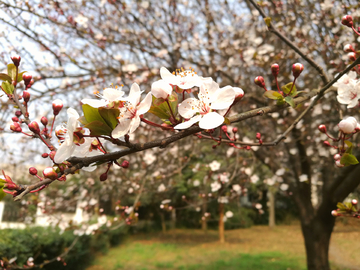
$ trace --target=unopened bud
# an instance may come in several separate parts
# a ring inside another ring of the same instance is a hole
[[[235,98],[234,103],[238,102],[239,101],[243,98],[244,94],[244,92],[241,88],[237,87],[233,87],[233,89],[235,92]]]
[[[104,181],[107,180],[108,175],[106,174],[108,173],[104,173],[100,175],[100,181]]]
[[[43,172],[44,177],[47,178],[51,179],[52,180],[56,180],[58,177],[58,175],[55,170],[51,167],[47,167]]]
[[[23,98],[25,103],[29,103],[28,102],[30,98],[30,93],[26,91],[23,91]]]
[[[351,44],[346,44],[344,47],[344,51],[348,53],[353,52],[355,51]]]
[[[350,52],[349,54],[348,52],[348,57],[350,61],[355,61],[356,59],[356,53],[354,52]]]
[[[15,116],[20,117],[22,114],[23,113],[19,110],[15,112]]]
[[[10,124],[10,129],[14,132],[22,132],[22,128],[21,128],[19,123],[18,122],[14,122],[11,126]]]
[[[32,167],[29,168],[29,173],[32,175],[36,175],[38,172],[36,168]]]
[[[342,24],[351,28],[353,27],[353,20],[352,16],[348,15],[344,15],[346,16],[343,16],[341,22]]]
[[[15,122],[19,122],[19,121],[18,117],[12,117],[12,121]]]
[[[232,130],[233,133],[237,133],[238,132],[238,128],[236,127],[235,126]]]
[[[48,120],[44,115],[41,119],[41,123],[45,126],[48,124]]]
[[[350,202],[354,205],[357,205],[358,203],[359,202],[355,199],[354,199]]]
[[[335,161],[340,160],[341,159],[341,155],[339,154],[335,154],[333,157]]]
[[[213,145],[212,148],[215,149],[216,149],[217,145]]]
[[[326,147],[327,146],[331,147],[331,145],[328,141],[324,141],[323,143]]]
[[[259,140],[260,140],[261,136],[261,133],[256,133],[256,139]]]
[[[124,160],[121,165],[121,167],[126,169],[129,168],[129,161],[128,160]]]
[[[21,57],[17,55],[16,56],[12,56],[11,59],[15,66],[18,67],[20,65]]]
[[[254,80],[255,84],[262,88],[266,87],[265,86],[265,82],[263,77],[261,76],[257,76]]]
[[[50,155],[47,153],[43,153],[42,156],[44,158],[46,158]]]
[[[53,113],[55,116],[59,114],[59,113],[63,107],[63,102],[59,99],[57,99],[53,101],[52,105],[53,109]]]
[[[31,122],[28,126],[30,130],[36,134],[39,134],[40,133],[40,129],[38,123],[36,121],[32,121],[34,122]]]
[[[338,214],[336,210],[332,210],[334,211],[331,211],[331,215],[335,217],[339,215]]]
[[[274,64],[271,66],[271,70],[274,77],[277,77],[279,73],[279,65],[278,64]]]
[[[53,160],[54,160],[54,159],[56,152],[57,151],[51,151],[49,154],[50,159]]]
[[[327,131],[326,126],[322,124],[323,125],[319,125],[318,128],[318,130],[322,133],[326,133]]]
[[[22,78],[23,78],[25,86],[29,85],[32,79],[32,75],[27,73],[26,73],[24,74],[23,74]]]
[[[339,160],[338,159],[335,163],[336,166],[340,168],[344,167],[344,165],[340,163],[342,162]]]
[[[296,79],[299,76],[304,69],[304,66],[300,63],[295,63],[297,64],[293,64],[292,69],[293,75]]]
[[[225,133],[227,133],[227,126],[225,125],[221,127],[222,131]]]

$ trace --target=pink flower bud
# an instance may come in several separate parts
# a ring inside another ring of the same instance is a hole
[[[358,124],[356,118],[352,117],[347,117],[347,118],[339,122],[338,127],[339,125],[339,130],[346,134],[350,134],[354,131]]]
[[[63,107],[63,104],[61,100],[59,99],[57,99],[53,101],[52,105],[53,109],[53,113],[55,116],[59,114],[59,113]]]
[[[271,70],[274,77],[277,77],[279,73],[279,65],[278,64],[274,64],[271,66]]]
[[[28,102],[30,98],[30,93],[26,91],[23,91],[23,98],[25,103],[29,103]]]
[[[359,202],[355,199],[354,199],[350,202],[354,205],[357,205],[358,203]]]
[[[351,28],[353,25],[353,20],[352,16],[348,15],[344,15],[346,16],[343,16],[341,22],[342,24]]]
[[[43,153],[42,156],[44,158],[46,158],[50,155],[47,153]]]
[[[237,133],[238,132],[238,128],[236,127],[235,126],[232,130],[233,133]]]
[[[36,175],[38,172],[36,168],[32,167],[29,168],[29,173],[32,175]]]
[[[32,79],[32,75],[27,73],[26,73],[24,74],[23,74],[22,78],[23,78],[25,86],[29,85]]]
[[[346,44],[344,47],[344,51],[348,53],[353,52],[355,51],[351,44]]]
[[[234,102],[238,102],[239,101],[243,98],[244,94],[244,92],[241,88],[237,87],[233,87],[233,89],[235,92],[235,98]]]
[[[256,133],[256,139],[259,140],[260,140],[261,136],[261,133]]]
[[[56,152],[57,151],[51,151],[49,154],[50,159],[53,160],[54,160],[54,159]]]
[[[331,144],[327,141],[325,141],[323,142],[324,146],[332,147],[331,146]]]
[[[11,59],[15,66],[18,67],[20,63],[21,59],[21,57],[17,55],[16,56],[12,56]]]
[[[14,122],[11,126],[10,124],[10,129],[14,132],[22,132],[22,128],[21,128],[19,123],[18,122]]]
[[[51,179],[52,180],[56,180],[58,177],[58,175],[55,170],[51,167],[47,167],[43,172],[44,177],[47,178]]]
[[[322,133],[326,133],[327,131],[326,126],[322,124],[323,125],[319,125],[318,128],[318,130]]]
[[[224,124],[221,128],[224,133],[227,133],[227,126],[225,125]]]
[[[341,159],[341,155],[339,154],[335,154],[333,158],[334,158],[335,162],[336,161]]]
[[[299,76],[304,69],[304,66],[300,63],[295,63],[297,64],[293,64],[292,69],[293,75],[296,79]]]
[[[331,213],[331,215],[335,217],[339,215],[338,214],[336,210],[333,210]]]
[[[44,115],[41,119],[41,123],[45,126],[48,124],[48,120]]]
[[[337,160],[335,163],[336,166],[340,168],[344,167],[346,165],[341,164],[340,160]]]
[[[36,134],[39,134],[40,133],[40,129],[38,123],[36,121],[32,121],[34,122],[31,122],[28,126],[30,130]]]
[[[19,110],[15,112],[15,116],[20,117],[22,114],[23,113]]]
[[[129,168],[129,164],[130,165],[128,160],[124,160],[121,165],[121,167],[126,169]]]
[[[12,117],[12,121],[15,122],[19,122],[19,121],[18,117]]]
[[[101,173],[100,180],[100,181],[104,181],[107,180],[108,175],[106,174],[108,173],[103,173],[102,175]]]
[[[350,61],[355,61],[356,59],[356,53],[354,52],[350,52],[349,54],[348,52],[348,57]]]
[[[263,77],[261,76],[257,76],[254,80],[255,84],[262,88],[266,87],[265,86],[265,82]]]

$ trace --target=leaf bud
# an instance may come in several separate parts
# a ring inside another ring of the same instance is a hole
[[[29,169],[29,173],[32,175],[36,175],[38,172],[36,168],[34,167],[30,167]]]
[[[50,155],[47,153],[43,153],[42,156],[44,158],[46,158]]]
[[[31,131],[36,134],[39,134],[40,133],[40,129],[38,123],[36,121],[32,121],[34,122],[31,122],[28,126]]]
[[[22,132],[22,128],[21,128],[19,123],[18,122],[14,122],[11,126],[10,124],[10,129],[14,132]]]
[[[41,119],[41,123],[45,126],[48,124],[48,120],[44,115]]]
[[[359,202],[355,199],[354,199],[350,202],[354,205],[357,205],[358,203]]]
[[[304,69],[304,66],[300,63],[296,63],[294,65],[293,63],[292,69],[293,75],[296,79],[299,76]]]
[[[58,177],[58,175],[55,170],[51,167],[47,167],[47,168],[43,170],[43,174],[45,178],[48,178],[52,180],[56,180]]]
[[[350,61],[355,61],[356,59],[356,53],[354,52],[350,52],[349,54],[348,52],[348,57]]]
[[[15,66],[18,67],[19,67],[21,59],[21,57],[17,55],[16,56],[12,56],[11,59]]]
[[[124,160],[121,165],[121,167],[126,169],[129,168],[129,161],[128,160]]]
[[[263,77],[262,76],[258,76],[254,79],[254,83],[260,87],[263,88],[265,87],[265,82]]]
[[[15,116],[18,117],[20,117],[22,114],[23,113],[19,110],[15,112]]]
[[[346,44],[344,47],[344,51],[348,53],[352,52],[356,52],[355,51],[351,44]]]
[[[29,103],[28,102],[30,99],[30,93],[26,91],[23,91],[23,96],[22,94],[25,103]]]
[[[318,126],[318,130],[322,133],[326,133],[327,131],[326,126],[322,124]]]
[[[352,28],[353,24],[353,20],[352,16],[348,15],[344,15],[346,16],[343,16],[341,22],[342,24],[351,28]]]
[[[108,175],[106,174],[108,173],[104,173],[100,175],[100,181],[104,181],[107,180]]]
[[[339,215],[338,214],[336,210],[332,210],[334,211],[331,211],[331,215],[335,217]]]
[[[274,77],[277,77],[279,73],[279,65],[275,63],[275,64],[272,65],[271,68],[272,73]]]
[[[32,79],[32,75],[27,73],[23,74],[22,78],[23,78],[25,86],[29,85],[30,84]]]
[[[63,107],[63,102],[59,99],[57,99],[53,101],[52,105],[53,109],[53,113],[55,116],[59,114],[59,113]]]
[[[12,117],[12,121],[15,122],[19,122],[19,121],[18,117]]]

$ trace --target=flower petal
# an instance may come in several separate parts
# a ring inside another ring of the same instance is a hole
[[[166,99],[172,92],[172,88],[169,83],[163,80],[159,80],[155,82],[154,82],[151,87],[151,93],[157,98],[161,98]]]
[[[148,93],[146,96],[137,107],[137,115],[140,115],[146,113],[150,109],[152,102],[152,97],[151,93]]]
[[[139,116],[135,116],[131,121],[129,130],[129,134],[133,133],[139,126],[140,124],[140,118]]]
[[[105,88],[107,89],[104,89],[103,94],[104,97],[109,103],[115,101],[120,100],[120,99],[124,94],[123,90],[122,92],[120,87],[120,89],[109,88]]]
[[[59,164],[63,162],[70,157],[73,153],[75,148],[75,144],[71,141],[69,140],[67,140],[63,142],[57,150],[57,151],[54,157],[54,162]]]
[[[86,104],[94,108],[104,107],[107,106],[108,102],[104,101],[106,100],[100,99],[83,99],[80,101],[84,104]]]
[[[190,127],[194,124],[198,122],[200,121],[198,120],[200,120],[202,116],[201,115],[197,115],[187,121],[182,123],[175,126],[174,129],[186,129]]]
[[[199,112],[199,100],[198,100],[194,98],[188,98],[181,103],[178,108],[178,111],[181,116],[187,119],[192,117],[195,113]]]
[[[141,91],[139,85],[137,83],[133,83],[130,90],[129,96],[127,98],[128,101],[135,106],[137,106],[140,101],[141,95]]]
[[[132,120],[123,118],[120,122],[115,128],[112,132],[112,134],[111,134],[113,138],[118,138],[123,136],[127,134],[130,128],[131,121]]]
[[[230,107],[234,101],[235,97],[235,93],[234,89],[230,86],[225,86],[214,93],[211,99],[211,109],[226,109]]]
[[[199,127],[203,129],[212,129],[217,127],[221,125],[224,121],[224,117],[215,112],[210,112],[202,117],[202,118],[199,122]]]
[[[167,68],[163,67],[161,67],[160,71],[160,75],[163,80],[172,80],[176,78],[176,76],[171,73]]]

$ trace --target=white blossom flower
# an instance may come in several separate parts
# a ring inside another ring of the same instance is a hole
[[[123,211],[127,214],[130,215],[133,211],[134,210],[133,206],[127,208]]]
[[[258,175],[252,175],[250,178],[251,183],[252,183],[256,184],[259,180],[260,179]]]
[[[260,203],[256,203],[258,204],[255,204],[255,208],[258,209],[262,209],[262,205]]]
[[[77,23],[82,26],[86,28],[88,27],[88,18],[80,14],[73,20]]]
[[[119,123],[116,127],[112,132],[112,137],[117,138],[124,136],[124,135],[133,133],[140,125],[140,116],[149,110],[151,106],[152,100],[151,93],[148,93],[144,99],[140,102],[141,97],[141,93],[140,88],[138,84],[134,83],[131,87],[129,96],[126,99],[127,103],[121,110],[119,118]]]
[[[109,88],[104,89],[103,91],[103,95],[102,95],[98,93],[95,95],[101,99],[83,99],[80,101],[84,104],[87,104],[94,108],[96,108],[105,107],[114,102],[119,101],[120,101],[124,94],[125,93],[121,90],[122,88],[121,86],[119,89]]]
[[[107,218],[106,215],[100,215],[102,216],[98,217],[98,224],[103,225],[107,222]]]
[[[227,211],[225,214],[226,217],[229,218],[233,217],[233,215],[234,215],[232,211]]]
[[[299,176],[299,180],[300,182],[304,182],[308,180],[308,175],[304,174],[303,174]]]
[[[198,180],[194,180],[193,185],[195,187],[196,187],[200,185],[200,181]]]
[[[219,170],[221,165],[218,161],[215,160],[213,161],[209,164],[209,166],[212,171],[216,171]]]
[[[339,129],[339,130],[346,134],[349,134],[355,131],[355,128],[357,128],[359,124],[358,123],[356,119],[357,118],[352,117],[348,117],[345,119],[341,120],[339,124],[338,123]]]
[[[232,185],[232,189],[239,194],[241,193],[241,186],[238,184],[234,184],[236,185]]]
[[[162,184],[158,186],[158,192],[162,192],[166,190],[166,188],[164,184],[162,182]]]
[[[163,80],[157,80],[159,81],[155,81],[151,86],[151,94],[157,98],[161,98],[165,99],[168,98],[169,94],[170,96],[172,92],[172,86],[167,82]]]
[[[227,196],[222,196],[218,198],[218,203],[220,203],[227,204],[229,201]]]
[[[216,181],[216,182],[211,183],[211,191],[214,192],[218,191],[221,187],[221,184],[220,183]]]
[[[289,186],[288,184],[284,183],[283,182],[280,186],[280,188],[283,192],[284,191],[288,190]]]
[[[220,181],[223,183],[227,183],[229,181],[229,177],[227,173],[222,173],[224,174],[220,174]]]
[[[198,95],[199,99],[193,98],[189,98],[185,100],[179,105],[178,110],[180,115],[186,119],[190,119],[189,120],[178,125],[173,128],[178,129],[184,129],[188,128],[199,121],[199,127],[203,129],[212,129],[217,127],[221,125],[224,121],[224,117],[213,110],[222,110],[227,109],[233,104],[235,97],[235,93],[234,89],[230,86],[226,86],[220,89],[219,86],[216,82],[212,81],[209,83],[203,83],[200,87],[200,91]]]
[[[337,99],[339,103],[349,105],[346,107],[351,108],[355,107],[358,103],[358,99],[360,98],[360,84],[359,80],[356,80],[356,72],[350,70],[349,75],[346,74],[341,77],[333,86],[338,88],[337,90],[338,96],[337,94]]]
[[[168,204],[172,201],[170,199],[166,199],[162,201],[161,204],[166,205],[164,204]]]

